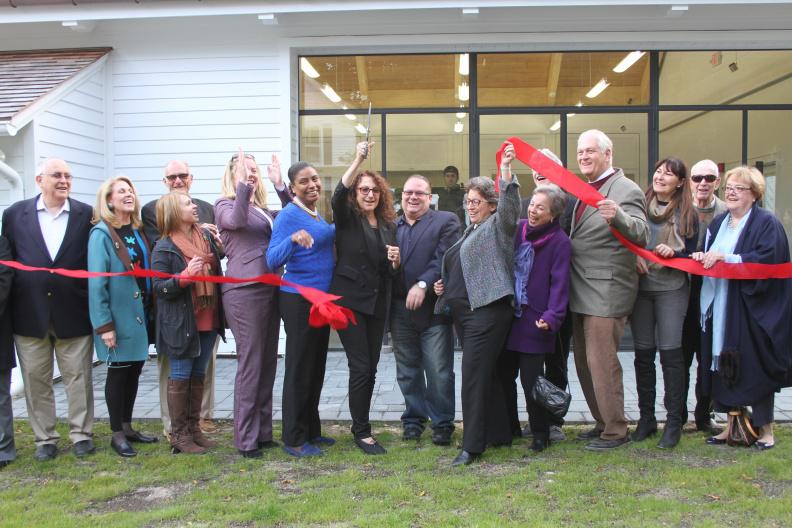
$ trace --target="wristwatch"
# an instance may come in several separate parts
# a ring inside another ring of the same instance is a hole
[[[425,290],[427,288],[427,284],[425,281],[421,280],[417,282],[417,286],[420,288]]]

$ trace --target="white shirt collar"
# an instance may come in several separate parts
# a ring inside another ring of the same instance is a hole
[[[43,195],[40,194],[36,204],[36,211],[42,211],[49,212],[45,204],[43,199]],[[68,198],[64,203],[60,210],[54,215],[55,218],[65,211],[70,213],[70,203]]]
[[[614,171],[613,167],[609,167],[595,180],[592,183],[599,181],[612,174]]]

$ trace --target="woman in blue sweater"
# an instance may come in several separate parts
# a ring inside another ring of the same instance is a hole
[[[282,404],[282,411],[284,451],[295,457],[314,456],[323,454],[317,445],[332,445],[334,440],[322,436],[318,407],[324,377],[330,327],[314,328],[308,324],[311,305],[293,287],[281,286],[279,305],[286,333],[286,349]],[[327,223],[318,212],[317,204],[321,196],[321,179],[315,168],[306,162],[299,162],[289,167],[288,176],[294,200],[280,211],[275,220],[271,239],[266,254],[268,267],[273,270],[286,266],[284,280],[328,292],[334,269],[333,247],[336,227]]]

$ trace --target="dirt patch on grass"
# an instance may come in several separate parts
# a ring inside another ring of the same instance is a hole
[[[765,496],[769,498],[778,498],[783,497],[792,491],[792,480],[782,480],[774,481],[756,480],[755,482],[760,488]]]
[[[190,490],[191,484],[176,483],[168,485],[141,487],[111,498],[103,502],[97,502],[87,509],[85,513],[92,514],[97,514],[126,511],[139,511],[169,503]]]

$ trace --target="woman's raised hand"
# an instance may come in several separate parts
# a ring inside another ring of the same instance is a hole
[[[362,161],[368,158],[374,145],[374,142],[366,142],[364,141],[357,144],[356,149],[356,160]]]
[[[267,168],[267,172],[268,178],[272,183],[276,189],[283,189],[284,185],[282,175],[281,167],[279,159],[276,154],[272,154],[271,164]]]

